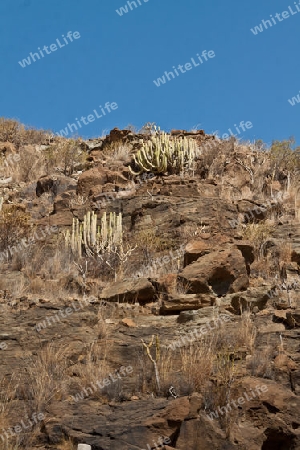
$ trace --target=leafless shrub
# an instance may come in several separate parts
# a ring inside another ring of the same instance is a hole
[[[49,145],[47,149],[43,152],[45,168],[47,174],[51,174],[55,170],[60,169],[63,174],[67,176],[71,176],[74,173],[75,169],[80,170],[84,168],[87,155],[85,151],[83,151],[80,145],[81,141],[78,139],[67,139],[69,140],[64,140],[53,145]]]
[[[13,178],[20,182],[29,182],[34,181],[42,176],[44,172],[44,165],[42,164],[42,160],[41,156],[37,153],[33,147],[27,146],[20,151],[20,159],[16,165],[12,173]]]
[[[13,254],[17,252],[19,247],[22,248],[22,239],[28,237],[29,233],[32,228],[30,225],[30,216],[21,208],[16,205],[5,205],[0,212],[0,251],[6,253],[1,255],[1,260],[11,261]]]
[[[1,117],[0,120],[0,142],[10,142],[14,144],[18,148],[26,144],[30,144],[34,145],[36,144],[40,144],[44,142],[49,132],[42,130],[37,130],[31,127],[27,127],[14,119],[8,119]]]

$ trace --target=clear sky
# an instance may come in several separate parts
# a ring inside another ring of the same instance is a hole
[[[300,93],[300,5],[296,6],[293,0],[252,0],[247,2],[238,0],[136,0],[137,9],[123,0],[0,0],[0,50],[1,60],[0,83],[0,116],[16,118],[25,124],[58,132],[82,117],[93,116],[80,122],[82,126],[78,133],[85,138],[99,136],[116,126],[122,128],[130,124],[140,128],[146,121],[154,122],[164,130],[202,128],[208,133],[218,130],[221,136],[230,128],[234,133],[234,124],[250,121],[253,127],[240,132],[244,139],[262,139],[269,144],[272,139],[284,139],[293,135],[300,145],[300,101],[293,106],[287,101]],[[172,69],[175,77],[157,87],[154,81]],[[273,27],[267,24],[255,35],[250,29],[262,24],[262,20],[270,19],[273,15]],[[116,103],[114,111],[108,106],[101,118],[95,116],[94,109],[99,114],[106,102]],[[204,50],[214,52],[214,56],[201,63],[198,57]],[[29,54],[38,52],[39,46],[45,56],[34,62]],[[29,58],[31,64],[20,65],[24,58]],[[129,12],[121,14],[120,8],[126,5]],[[78,33],[70,39],[66,37],[69,31]]]

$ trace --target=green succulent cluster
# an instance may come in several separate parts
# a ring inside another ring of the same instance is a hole
[[[122,244],[123,233],[122,230],[122,214],[110,213],[108,217],[105,211],[101,219],[101,225],[97,227],[97,216],[93,211],[87,213],[84,217],[83,222],[81,222],[77,219],[73,218],[72,229],[71,234],[69,230],[65,233],[65,238],[66,246],[71,248],[74,254],[80,257],[82,256],[83,249],[88,256],[97,256],[105,252],[111,252],[123,245]]]
[[[164,132],[151,137],[151,139],[144,141],[142,147],[133,157],[135,165],[138,169],[137,172],[130,168],[132,175],[139,175],[145,172],[151,172],[159,174],[168,173],[180,173],[186,170],[192,169],[197,152],[197,145],[194,139],[182,137],[172,137]]]

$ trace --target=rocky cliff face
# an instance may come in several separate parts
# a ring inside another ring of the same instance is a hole
[[[133,157],[152,136],[114,128],[107,137],[90,140],[69,140],[40,133],[14,137],[1,141],[0,226],[0,357],[0,449],[76,449],[78,443],[90,444],[93,450],[144,449],[300,449],[299,415],[300,409],[299,328],[300,324],[299,241],[297,171],[291,173],[283,166],[275,165],[272,153],[233,140],[221,141],[202,132],[172,131],[170,139],[192,139],[198,147],[193,163],[179,173],[149,171],[136,176],[131,172],[136,169]]]

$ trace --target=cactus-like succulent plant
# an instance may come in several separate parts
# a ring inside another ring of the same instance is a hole
[[[108,218],[105,211],[101,219],[101,225],[97,227],[97,215],[92,211],[85,215],[82,223],[80,223],[78,219],[73,218],[72,229],[71,234],[69,230],[65,233],[65,240],[66,246],[71,248],[72,252],[81,258],[83,249],[88,256],[96,256],[101,254],[105,251],[111,252],[112,251],[119,248],[122,244],[123,235],[122,226],[122,214],[110,213]]]
[[[135,165],[138,169],[137,173],[130,166],[130,170],[133,175],[138,175],[144,172],[151,172],[159,174],[168,173],[179,173],[192,168],[197,152],[197,145],[194,139],[182,137],[177,138],[163,133],[150,137],[152,138],[143,143],[142,147],[133,157]]]

